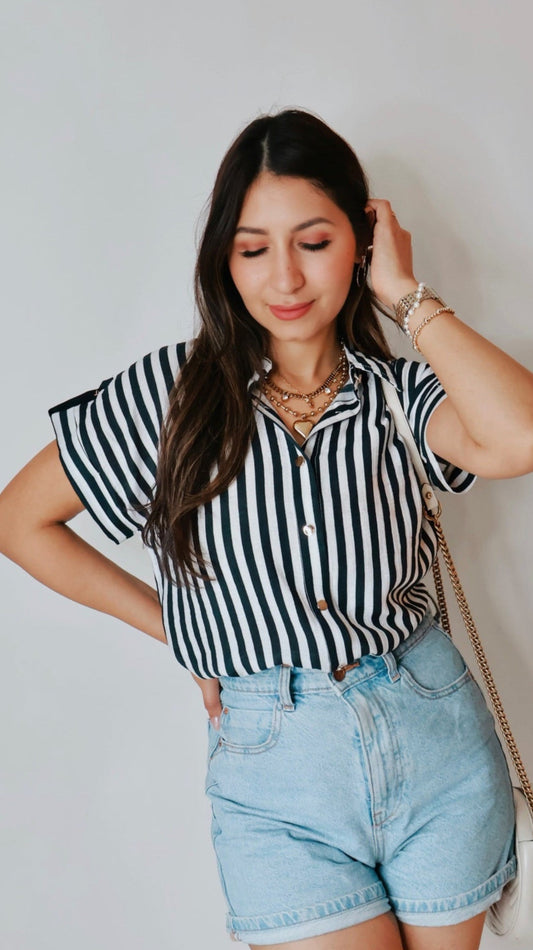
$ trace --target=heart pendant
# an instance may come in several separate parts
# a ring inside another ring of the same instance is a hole
[[[314,423],[311,421],[302,420],[294,423],[293,426],[294,430],[303,437],[306,439],[313,427]]]

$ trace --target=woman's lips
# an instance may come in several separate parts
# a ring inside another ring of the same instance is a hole
[[[284,320],[294,320],[304,315],[309,310],[312,305],[313,301],[288,307],[282,307],[269,305],[269,308],[274,315],[279,319]]]

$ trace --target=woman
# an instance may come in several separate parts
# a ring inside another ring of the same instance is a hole
[[[233,938],[251,945],[313,950],[472,950],[479,946],[485,912],[515,873],[512,799],[508,770],[487,707],[460,654],[438,624],[435,608],[422,582],[436,553],[435,533],[424,517],[414,468],[383,399],[382,379],[395,384],[434,485],[456,493],[470,488],[476,476],[513,477],[533,470],[533,375],[471,329],[413,274],[411,241],[386,200],[369,199],[366,177],[349,145],[310,113],[289,110],[252,121],[232,144],[219,169],[197,262],[196,285],[201,328],[193,342],[160,348],[98,387],[49,410],[56,436],[8,485],[0,497],[0,541],[3,552],[42,582],[71,598],[118,617],[170,645],[200,686],[209,715],[206,790],[213,808],[212,834]],[[65,523],[85,507],[117,544],[139,530],[152,558],[157,591],[131,576],[79,538]],[[374,309],[397,317],[424,360],[392,359]]]

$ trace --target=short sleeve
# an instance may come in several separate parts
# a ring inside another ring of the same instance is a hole
[[[447,396],[445,390],[428,363],[397,359],[393,371],[400,389],[399,394],[416,442],[432,483],[435,487],[448,492],[460,493],[468,491],[476,481],[476,476],[452,464],[433,453],[427,442],[426,433],[428,422],[433,412]]]
[[[87,510],[109,538],[118,544],[131,537],[142,528],[148,515],[146,507],[152,498],[157,466],[157,453],[161,428],[168,404],[169,394],[184,356],[185,344],[173,344],[149,353],[115,376],[102,381],[98,387],[73,397],[49,409],[48,413],[54,429],[61,461],[69,481]]]

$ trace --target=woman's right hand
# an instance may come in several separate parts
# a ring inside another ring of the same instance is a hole
[[[214,728],[218,730],[219,728],[220,715],[222,711],[220,699],[220,683],[218,678],[203,678],[197,677],[194,673],[190,673],[202,692],[204,705]]]

